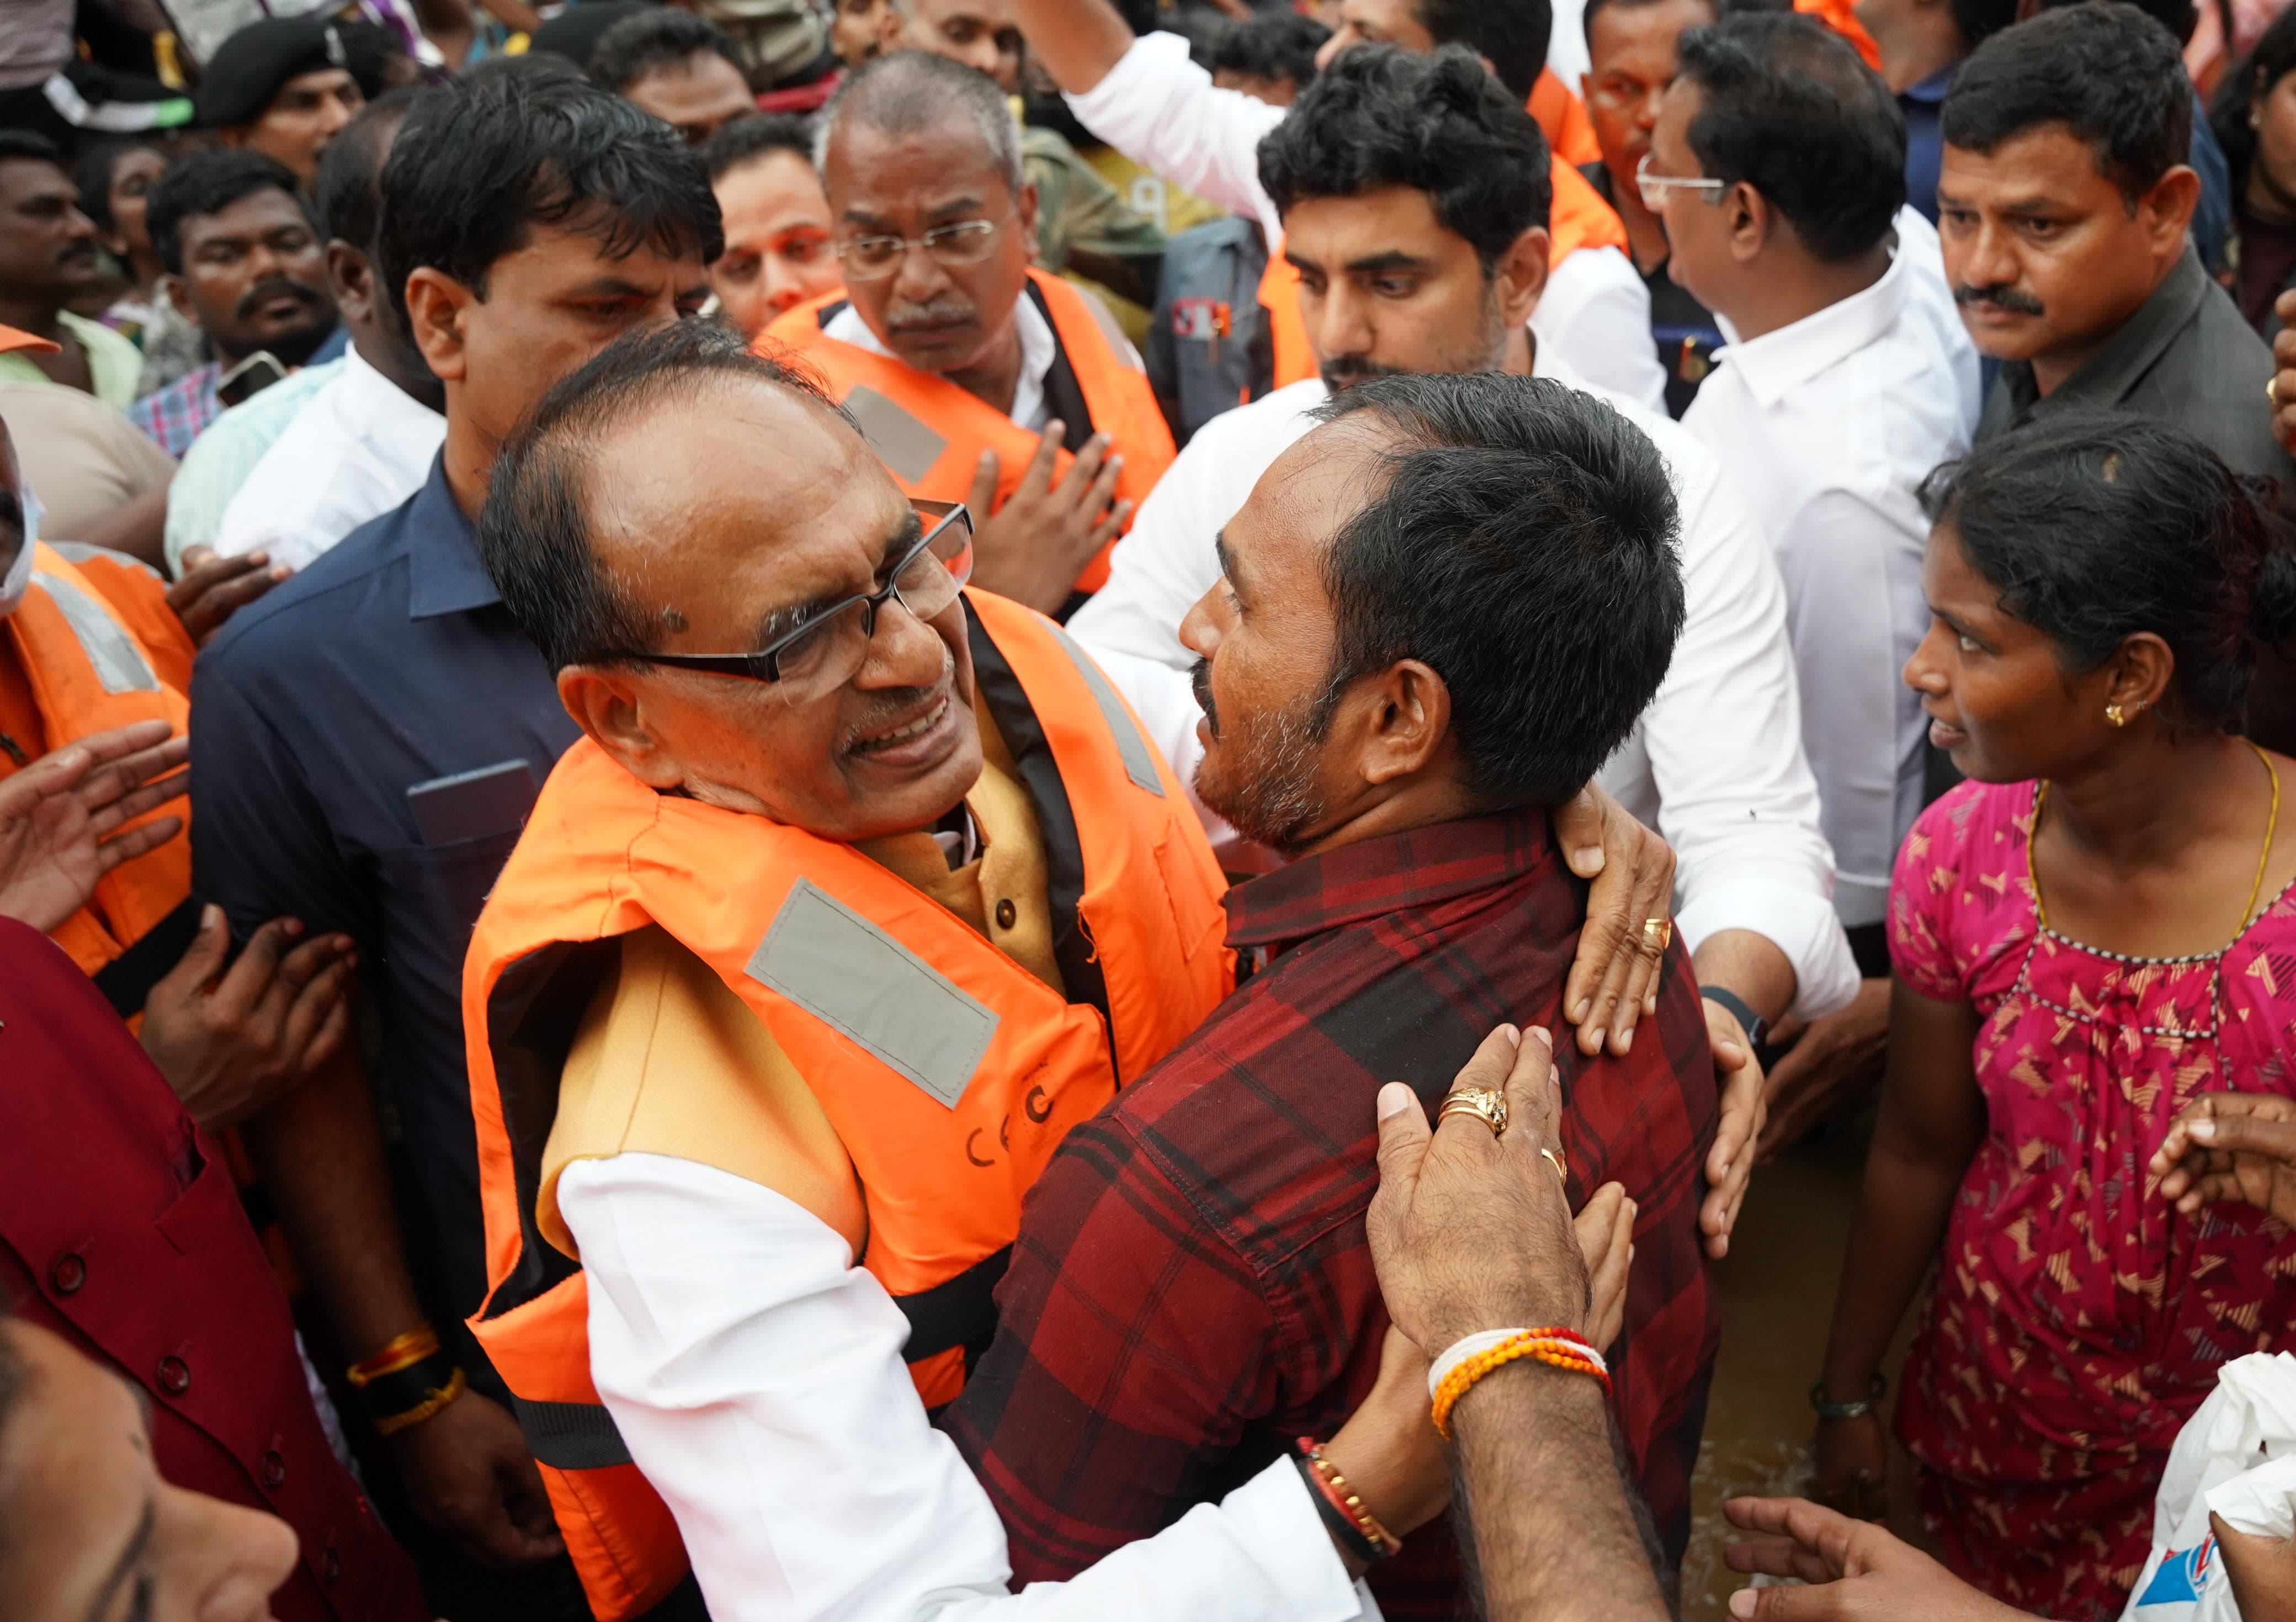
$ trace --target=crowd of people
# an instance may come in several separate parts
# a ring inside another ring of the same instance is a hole
[[[581,0],[27,1],[0,29],[0,1616],[339,1622],[1042,1618],[1660,1618],[1676,1610],[1734,1230],[1763,1163],[1819,1129],[1871,1147],[1811,1404],[1809,1497],[1732,1501],[1742,1618],[2276,1617],[2296,1608],[2289,1543],[2226,1511],[2194,1548],[2164,1545],[2169,1456],[2235,1360],[2296,1349],[2296,9],[2185,0]],[[1893,1446],[1909,1458],[1925,1549],[1888,1531]]]

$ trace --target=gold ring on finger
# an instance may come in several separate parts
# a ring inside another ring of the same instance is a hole
[[[1671,945],[1672,924],[1670,918],[1661,917],[1647,919],[1643,926],[1640,946],[1644,952],[1654,959],[1663,957]]]
[[[1493,1089],[1470,1086],[1455,1089],[1447,1095],[1438,1114],[1437,1125],[1439,1129],[1444,1120],[1454,1115],[1470,1116],[1484,1123],[1496,1138],[1503,1134],[1508,1124],[1508,1107],[1504,1093]]]
[[[1539,1152],[1554,1167],[1559,1178],[1567,1184],[1568,1177],[1564,1158],[1559,1150],[1550,1148],[1542,1148]]]

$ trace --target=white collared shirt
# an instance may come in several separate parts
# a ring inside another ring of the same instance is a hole
[[[215,545],[221,556],[266,549],[274,563],[302,570],[362,524],[404,504],[422,484],[445,440],[446,418],[406,394],[365,360],[354,342],[345,352],[343,370],[311,397],[255,465],[225,509]]]
[[[1782,586],[1763,534],[1716,459],[1666,416],[1588,384],[1539,346],[1534,370],[1602,399],[1648,435],[1669,462],[1680,505],[1687,621],[1663,685],[1598,780],[1638,818],[1657,827],[1677,852],[1677,921],[1689,947],[1724,929],[1747,928],[1773,942],[1794,965],[1797,1012],[1811,1018],[1845,1006],[1857,991],[1857,971],[1832,906],[1833,858],[1820,832],[1817,787],[1800,749],[1801,721]],[[1070,622],[1069,630],[1109,671],[1190,790],[1202,752],[1189,671],[1194,659],[1177,639],[1181,618],[1219,578],[1213,540],[1273,462],[1316,425],[1308,413],[1329,396],[1321,380],[1309,379],[1215,418],[1199,431],[1137,512],[1132,530],[1112,553],[1111,580]],[[1216,843],[1234,841],[1224,822],[1198,806]]]
[[[1927,262],[1928,245],[1901,223],[1899,249],[1886,274],[1869,288],[1768,334],[1726,346],[1681,424],[1711,449],[1752,502],[1785,582],[1789,625],[1802,696],[1802,740],[1819,786],[1824,827],[1839,865],[1834,904],[1845,926],[1872,925],[1884,918],[1892,860],[1923,803],[1924,716],[1900,673],[1930,623],[1920,580],[1926,523],[1915,491],[1934,466],[1966,450],[1973,421],[1975,354],[1948,299],[1939,310],[1942,272]]]
[[[1281,217],[1259,178],[1258,145],[1285,117],[1286,110],[1213,85],[1209,74],[1191,60],[1185,39],[1161,31],[1141,37],[1091,91],[1065,98],[1085,126],[1126,156],[1206,202],[1259,220],[1272,251],[1283,237]],[[1614,247],[1582,248],[1554,261],[1529,324],[1542,348],[1580,376],[1609,391],[1662,410],[1665,382],[1651,332],[1648,291],[1630,261]]]
[[[1021,360],[1012,406],[1007,415],[1018,426],[1040,433],[1049,418],[1045,384],[1059,350],[1054,333],[1033,300],[1024,292],[1015,301],[1014,325],[1020,340]],[[824,335],[894,360],[899,358],[872,331],[849,299],[823,327]]]
[[[849,1244],[817,1217],[764,1185],[696,1162],[644,1152],[571,1161],[557,1182],[558,1208],[579,1248],[586,1280],[593,1381],[637,1465],[672,1510],[713,1618],[732,1622],[1378,1622],[1368,1591],[1349,1583],[1298,1469],[1281,1459],[1217,1504],[1198,1504],[1164,1531],[1117,1550],[1065,1583],[1037,1583],[1010,1595],[1006,1535],[991,1502],[947,1437],[930,1425],[901,1355],[909,1324],[873,1274],[854,1265]]]

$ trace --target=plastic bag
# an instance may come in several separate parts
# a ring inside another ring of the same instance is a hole
[[[2156,1501],[2153,1547],[2123,1614],[2123,1622],[2238,1622],[2239,1612],[2218,1554],[2210,1520],[2211,1511],[2237,1530],[2288,1538],[2296,1528],[2296,1357],[2285,1353],[2250,1354],[2225,1364],[2216,1389],[2180,1431],[2171,1453]]]

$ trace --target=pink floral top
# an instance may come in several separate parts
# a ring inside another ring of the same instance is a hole
[[[1922,1462],[1970,1483],[2071,1482],[2148,1460],[2155,1470],[2226,1360],[2253,1351],[2296,1348],[2296,1235],[2256,1209],[2223,1204],[2182,1218],[2160,1198],[2145,1168],[2172,1118],[2195,1095],[2215,1090],[2296,1093],[2289,1059],[2296,1029],[2296,899],[2284,891],[2226,950],[2198,958],[2142,960],[2095,950],[2037,926],[2027,857],[2036,786],[1964,784],[1927,809],[1908,836],[1893,875],[1890,924],[1896,975],[1931,999],[1972,1002],[1983,1021],[1972,1054],[1988,1124],[1953,1206],[1926,1319],[1906,1374],[1899,1430]]]

